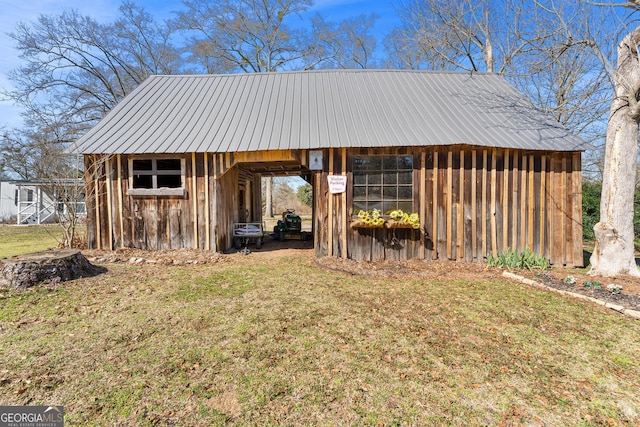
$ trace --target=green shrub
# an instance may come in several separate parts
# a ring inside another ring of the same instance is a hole
[[[489,255],[487,260],[490,267],[497,267],[505,269],[529,269],[527,270],[540,269],[545,270],[549,268],[548,260],[543,256],[535,253],[527,249],[521,252],[508,248],[496,257]]]

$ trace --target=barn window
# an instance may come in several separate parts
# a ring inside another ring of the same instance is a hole
[[[129,163],[131,179],[129,193],[131,195],[145,195],[149,194],[160,195],[180,195],[184,194],[184,185],[185,179],[184,175],[185,165],[184,159],[167,157],[160,157],[156,158],[132,158]]]
[[[353,156],[353,204],[354,212],[376,209],[388,215],[393,210],[400,209],[406,212],[411,212],[413,207],[413,156]]]

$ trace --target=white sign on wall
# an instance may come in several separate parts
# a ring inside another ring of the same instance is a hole
[[[346,190],[347,176],[341,175],[327,175],[328,180],[329,190],[331,194],[335,194],[344,193]]]

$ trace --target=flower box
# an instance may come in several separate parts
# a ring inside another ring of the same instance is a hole
[[[355,220],[357,221],[352,221],[350,224],[351,228],[357,228],[376,229],[380,229],[384,227],[384,223],[380,224],[373,224],[360,220]]]
[[[413,225],[406,223],[402,221],[393,220],[389,220],[385,222],[385,227],[390,228],[397,229],[419,229],[419,226],[418,228],[414,228]]]

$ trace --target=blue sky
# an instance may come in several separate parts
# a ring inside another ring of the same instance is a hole
[[[51,15],[56,15],[68,9],[74,9],[99,21],[112,21],[116,17],[121,0],[21,0],[0,0],[0,88],[7,89],[11,87],[10,83],[6,78],[6,73],[20,65],[18,53],[14,48],[13,42],[6,34],[13,31],[19,22],[34,22],[40,14]],[[382,36],[387,33],[394,23],[395,12],[391,0],[315,0],[311,13],[319,12],[326,16],[333,21],[339,21],[347,17],[374,12],[379,16],[375,30]],[[173,11],[182,7],[182,1],[134,0],[136,4],[141,5],[157,19],[171,18]],[[0,126],[20,126],[20,110],[7,101],[0,101]]]

